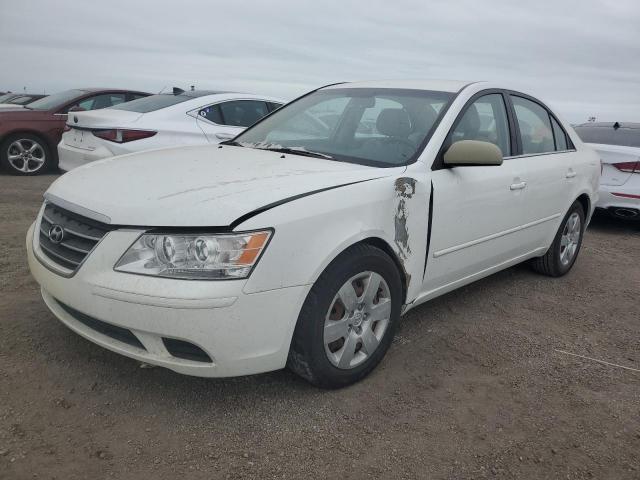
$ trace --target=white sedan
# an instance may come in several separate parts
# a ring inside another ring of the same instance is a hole
[[[185,374],[213,377],[253,374],[288,367],[317,386],[336,388],[356,382],[374,369],[389,348],[401,315],[433,298],[518,263],[530,260],[535,270],[554,277],[566,274],[575,262],[596,201],[600,166],[596,153],[584,145],[574,131],[536,98],[491,84],[436,81],[342,83],[315,90],[271,114],[231,141],[215,146],[192,146],[146,152],[99,162],[70,172],[53,183],[26,240],[30,270],[41,286],[44,301],[57,318],[80,335],[115,352]]]
[[[615,217],[626,219],[640,219],[640,123],[599,123],[594,122],[576,126],[576,131],[581,138],[597,151],[602,161],[602,174],[600,182],[599,200],[596,207],[605,210]]]
[[[80,111],[70,112],[65,129],[58,147],[59,168],[66,171],[96,160],[134,152],[171,146],[216,143],[232,138],[267,114],[281,106],[285,102],[275,98],[246,94],[205,91],[185,91],[176,88],[173,93],[154,95],[124,103],[105,109],[86,112]]]

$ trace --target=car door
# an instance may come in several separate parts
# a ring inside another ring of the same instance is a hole
[[[434,164],[432,175],[432,210],[429,249],[423,286],[423,295],[436,294],[456,287],[488,272],[494,267],[505,264],[524,253],[521,244],[522,211],[521,190],[517,188],[521,181],[521,173],[510,159],[515,145],[512,132],[512,122],[509,118],[506,95],[500,91],[486,91],[478,94],[471,99],[458,117],[442,147],[441,154]],[[442,155],[451,144],[462,140],[477,140],[493,143],[501,149],[504,159],[501,166],[466,166],[446,167],[442,162]]]
[[[198,112],[197,119],[198,125],[206,136],[208,141],[212,143],[218,143],[222,141],[228,140],[234,137],[269,113],[269,109],[267,102],[256,100],[230,100],[211,105],[204,107]]]
[[[522,183],[518,186],[522,189],[525,206],[521,212],[522,222],[526,227],[527,235],[522,239],[528,250],[532,250],[549,246],[557,229],[560,220],[576,197],[576,171],[573,164],[575,160],[575,149],[560,124],[541,103],[531,97],[510,92],[509,99],[513,108],[517,147],[517,153],[510,161],[521,173]]]

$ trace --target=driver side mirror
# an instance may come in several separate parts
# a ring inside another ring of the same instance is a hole
[[[450,166],[500,166],[503,162],[503,157],[500,148],[493,144],[488,142],[473,140],[461,140],[452,144],[444,154],[444,164]]]
[[[69,113],[74,112],[79,112],[84,111],[86,110],[78,105],[75,105],[68,109],[68,111]]]

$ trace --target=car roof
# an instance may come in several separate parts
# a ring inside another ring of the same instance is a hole
[[[74,88],[70,90],[75,90],[87,93],[103,92],[128,92],[143,93],[148,94],[150,93],[137,90],[117,88]]]
[[[613,126],[617,123],[619,128],[640,129],[640,123],[636,122],[589,122],[581,124],[574,126],[577,127],[588,127],[611,128],[616,128]]]
[[[346,82],[328,86],[324,89],[349,88],[383,88],[406,89],[453,92],[454,93],[475,82],[455,80],[440,80],[436,79],[430,80],[424,80],[384,80],[368,81]]]

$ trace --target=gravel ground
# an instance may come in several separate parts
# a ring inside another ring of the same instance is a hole
[[[363,383],[338,391],[319,391],[286,371],[226,380],[209,380],[182,376],[161,368],[143,369],[136,362],[95,346],[64,327],[46,309],[26,266],[24,236],[41,203],[41,194],[56,176],[21,178],[0,176],[0,479],[54,478],[67,480],[86,478],[156,479],[275,478],[557,478],[640,479],[640,226],[597,217],[588,230],[580,256],[570,275],[556,280],[539,276],[524,266],[514,267],[415,309],[404,318],[397,339],[382,363]],[[558,349],[636,369],[624,369],[561,353]]]

